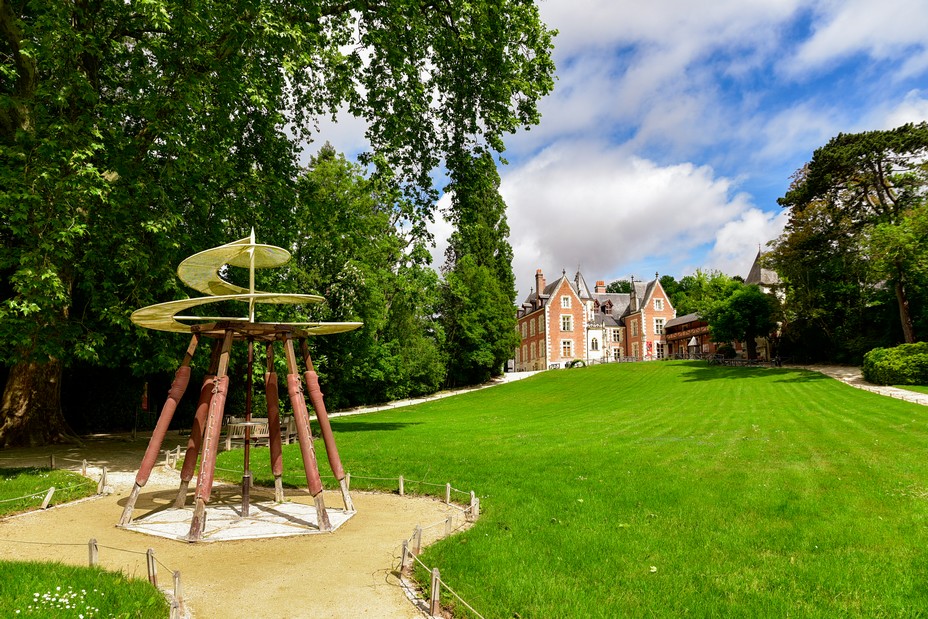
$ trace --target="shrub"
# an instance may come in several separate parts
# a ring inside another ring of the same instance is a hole
[[[731,359],[736,356],[736,352],[734,348],[729,344],[722,344],[716,349],[716,354],[722,357],[727,359]]]
[[[872,383],[886,385],[928,385],[928,341],[911,344],[905,344],[892,348],[877,348],[870,351],[864,356],[862,371],[864,379]]]

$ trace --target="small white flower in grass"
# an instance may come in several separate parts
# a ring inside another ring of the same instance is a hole
[[[652,565],[651,567],[650,565],[650,573],[656,573],[657,571],[657,567]]]

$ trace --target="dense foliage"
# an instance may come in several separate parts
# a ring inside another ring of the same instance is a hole
[[[778,310],[777,299],[771,294],[765,293],[756,285],[739,285],[728,297],[718,301],[700,312],[707,321],[713,341],[726,343],[734,341],[744,341],[748,359],[757,359],[756,338],[770,336],[777,326],[775,318]]]
[[[470,152],[503,151],[505,134],[538,121],[537,100],[552,88],[551,34],[540,21],[535,4],[514,0],[432,3],[316,0],[302,3],[150,0],[142,3],[108,0],[67,2],[0,0],[0,338],[3,364],[10,368],[0,416],[0,444],[57,441],[68,435],[60,413],[61,369],[78,361],[112,367],[129,365],[138,374],[174,366],[179,342],[135,331],[127,317],[136,307],[185,295],[173,274],[178,261],[191,252],[245,236],[253,225],[261,230],[262,241],[291,245],[300,140],[314,136],[318,119],[343,110],[366,121],[372,150],[363,159],[384,190],[402,191],[397,217],[411,234],[422,236],[436,197],[431,174],[442,160],[450,170]]]
[[[872,383],[886,385],[928,385],[928,341],[911,344],[904,344],[891,348],[877,348],[870,351],[864,356],[862,367],[864,379]]]
[[[506,205],[498,191],[500,180],[494,161],[489,154],[483,154],[457,166],[448,189],[452,192],[452,208],[448,214],[455,228],[450,238],[443,273],[441,320],[444,330],[449,383],[455,385],[479,383],[502,373],[503,365],[520,341],[516,331],[514,275],[512,271],[512,249],[508,242],[509,230],[505,214]]]
[[[890,130],[838,135],[814,153],[811,161],[795,175],[790,189],[778,202],[790,210],[790,221],[767,259],[786,285],[786,311],[784,345],[794,357],[858,362],[869,349],[901,342],[914,342],[928,332],[928,274],[925,269],[928,240],[928,208],[925,201],[928,190],[928,172],[925,162],[928,151],[928,122]]]

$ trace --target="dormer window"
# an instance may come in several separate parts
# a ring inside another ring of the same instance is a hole
[[[561,307],[567,309],[571,308],[571,297],[567,295],[565,295],[561,297]]]
[[[664,308],[663,299],[657,298],[655,299],[654,300],[654,307],[655,311],[663,311]]]

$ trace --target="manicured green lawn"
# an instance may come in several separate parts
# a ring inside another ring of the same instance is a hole
[[[169,615],[169,608],[164,596],[146,581],[132,580],[121,574],[111,573],[99,568],[81,567],[52,563],[0,561],[0,617],[80,618],[163,619]]]
[[[928,386],[904,385],[897,385],[898,388],[904,389],[917,392],[922,393],[928,394]]]
[[[924,616],[928,610],[928,408],[854,389],[816,373],[790,369],[711,367],[696,361],[613,365],[550,372],[515,383],[405,409],[332,420],[339,448],[355,489],[363,484],[359,477],[404,477],[476,490],[481,498],[482,519],[472,529],[429,548],[423,560],[440,568],[444,579],[486,617],[629,617],[728,616],[877,617]],[[297,445],[286,449],[287,481],[303,486]],[[253,469],[258,479],[270,480],[264,450],[254,450]],[[224,453],[218,466],[240,466],[241,453]],[[325,462],[322,441],[316,442],[321,464]],[[378,482],[393,490],[396,482]]]
[[[147,581],[129,579],[123,575],[96,568],[72,566],[57,563],[0,561],[0,617],[85,618],[98,617],[163,619],[169,615],[169,607],[163,595]],[[96,492],[96,482],[71,471],[34,468],[0,468],[0,516],[39,508],[50,486],[57,488],[50,503],[55,505],[92,495]],[[42,493],[38,496],[20,498],[35,493]],[[53,538],[54,532],[48,534]]]
[[[95,494],[97,483],[74,472],[57,469],[30,468],[0,468],[0,516],[36,509],[41,506],[50,487],[56,487],[50,505],[57,505]]]

